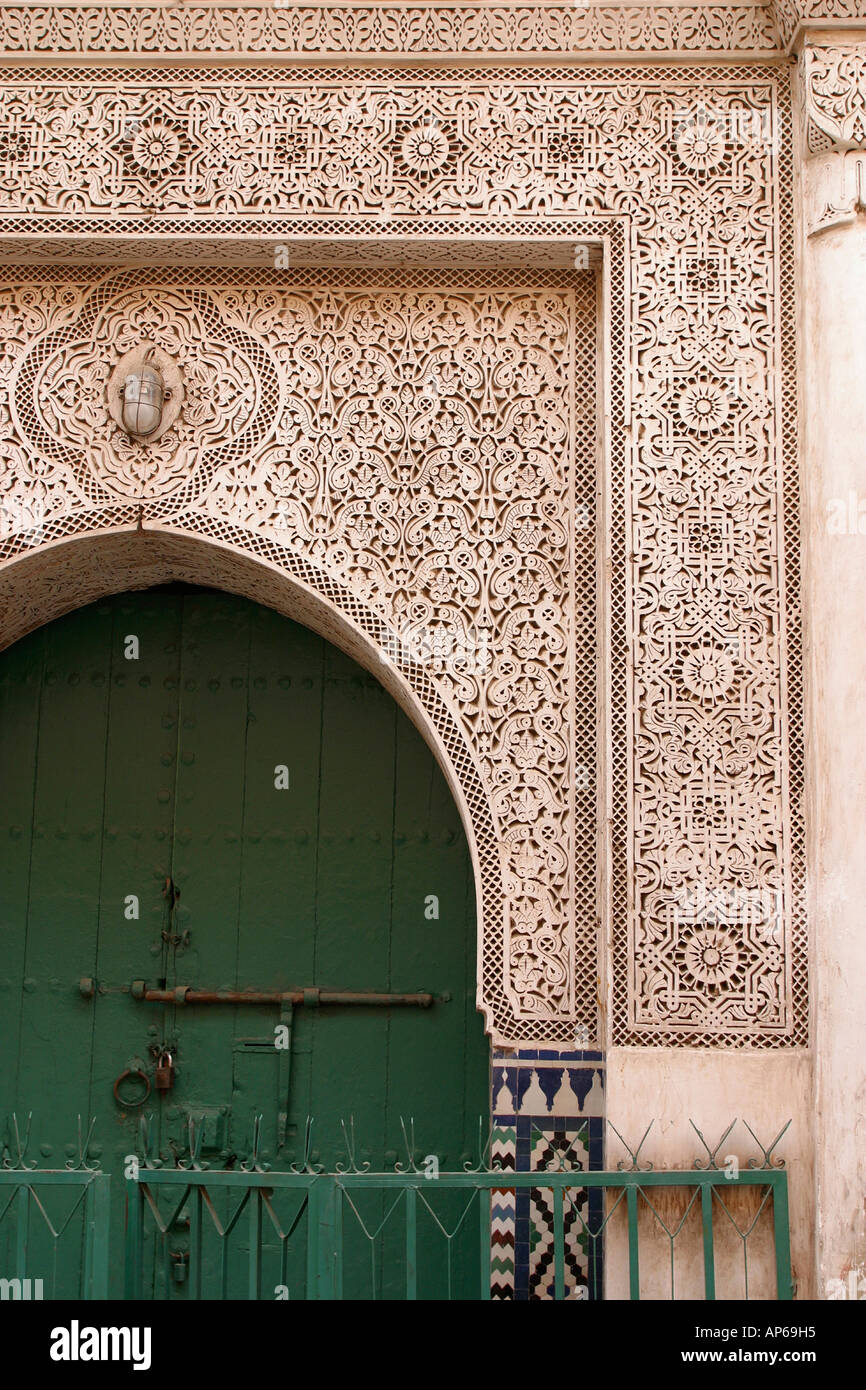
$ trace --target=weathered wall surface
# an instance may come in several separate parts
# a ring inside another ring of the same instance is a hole
[[[814,1271],[814,1150],[816,1131],[811,1119],[812,1061],[810,1054],[723,1054],[719,1052],[614,1047],[607,1054],[606,1117],[634,1149],[653,1120],[638,1161],[652,1162],[657,1169],[690,1167],[695,1159],[706,1165],[709,1156],[691,1122],[698,1128],[722,1169],[732,1156],[744,1170],[751,1159],[764,1163],[763,1149],[780,1140],[770,1155],[770,1162],[784,1161],[789,1171],[791,1254],[797,1299],[816,1298]],[[717,1207],[715,1217],[717,1297],[744,1298],[746,1290],[742,1234],[754,1228],[748,1240],[748,1296],[773,1299],[776,1293],[770,1206],[760,1212],[760,1195],[742,1190],[725,1198],[727,1215]],[[670,1297],[670,1244],[660,1221],[675,1231],[685,1215],[687,1199],[680,1190],[666,1200],[657,1190],[647,1189],[659,1215],[641,1207],[641,1263],[642,1297]],[[677,1243],[674,1270],[677,1298],[703,1298],[704,1281],[700,1241],[699,1202],[689,1214]],[[612,1223],[606,1262],[608,1298],[628,1298],[627,1234],[623,1222]],[[609,1168],[629,1158],[622,1144],[610,1132],[607,1149]]]

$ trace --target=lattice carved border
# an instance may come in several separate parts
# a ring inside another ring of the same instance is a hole
[[[163,122],[183,150],[184,183],[166,163],[150,181],[99,138],[95,174],[76,183],[71,206],[43,209],[54,195],[38,169],[10,192],[0,230],[14,236],[66,235],[213,236],[420,237],[447,245],[449,236],[614,240],[619,228],[627,234],[628,266],[608,260],[606,330],[611,421],[606,477],[610,554],[603,585],[609,637],[610,863],[613,1037],[617,1042],[773,1046],[806,1042],[806,964],[798,794],[801,775],[797,512],[792,323],[790,120],[786,78],[776,68],[714,70],[493,70],[428,74],[339,70],[339,74],[239,69],[229,105],[250,175],[227,196],[215,182],[227,161],[214,152],[207,93],[228,91],[231,72],[73,73],[9,71],[3,91],[6,125],[27,81],[37,81],[56,109],[83,110],[128,142],[142,132],[123,130],[123,120]],[[498,1025],[498,1035],[511,1041],[571,1040],[579,1015],[561,1003],[546,1015]],[[276,133],[294,140],[300,158],[276,163],[267,143]],[[103,195],[112,159],[121,171],[109,210]],[[496,923],[485,927],[484,953],[497,951]],[[91,96],[104,82],[104,99],[81,101],[81,83]]]

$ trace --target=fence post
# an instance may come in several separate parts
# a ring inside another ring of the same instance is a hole
[[[706,1181],[701,1188],[705,1297],[707,1301],[714,1301],[716,1296],[715,1289],[713,1214],[713,1186]]]
[[[640,1300],[639,1248],[638,1223],[638,1190],[635,1185],[630,1183],[627,1188],[628,1245],[629,1249],[629,1283],[630,1289],[629,1296],[631,1300]]]
[[[29,1223],[31,1194],[29,1183],[25,1180],[17,1188],[17,1225],[16,1258],[16,1276],[22,1279],[26,1277],[27,1256],[29,1239]]]
[[[562,1187],[557,1185],[553,1190],[554,1250],[554,1300],[562,1300],[565,1296],[564,1220],[564,1192]]]
[[[127,1179],[126,1187],[127,1205],[127,1227],[125,1284],[124,1296],[126,1300],[140,1300],[143,1295],[143,1245],[142,1212],[143,1196],[139,1180]]]
[[[777,1298],[781,1301],[789,1301],[793,1299],[793,1284],[791,1264],[787,1180],[787,1173],[782,1171],[772,1174],[774,1229],[777,1281]]]
[[[262,1287],[262,1262],[261,1257],[262,1235],[262,1189],[254,1188],[249,1191],[249,1256],[248,1279],[248,1299],[255,1301],[260,1299]]]
[[[310,1236],[315,1253],[314,1280],[310,1296],[322,1300],[332,1300],[338,1297],[341,1283],[341,1271],[337,1268],[342,1259],[342,1249],[338,1250],[338,1231],[337,1204],[341,1199],[337,1189],[337,1179],[332,1175],[323,1175],[318,1176],[311,1189]]]
[[[110,1174],[98,1174],[89,1185],[86,1197],[88,1205],[88,1223],[87,1254],[83,1295],[85,1299],[102,1300],[108,1298],[109,1264],[110,1253],[109,1238],[110,1214]]]
[[[406,1188],[406,1301],[416,1301],[417,1297],[417,1189],[411,1186]]]
[[[492,1265],[493,1261],[491,1208],[493,1199],[491,1190],[481,1186],[478,1191],[479,1207],[480,1262],[480,1300],[490,1302],[491,1296]]]

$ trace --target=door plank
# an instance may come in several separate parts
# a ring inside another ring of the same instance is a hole
[[[325,649],[322,770],[320,800],[315,983],[318,987],[357,990],[390,989],[391,844],[393,819],[396,705],[377,681],[336,648]],[[318,1130],[327,1160],[343,1157],[340,1121],[354,1114],[358,1135],[380,1162],[387,1143],[385,1111],[389,1017],[385,1010],[325,1008],[300,1019],[315,1058],[314,1112],[323,1117]]]
[[[34,1112],[34,1134],[52,1150],[42,1156],[66,1160],[62,1145],[75,1139],[78,1112],[86,1117],[93,1109],[90,1083],[94,1010],[76,991],[80,976],[96,976],[101,873],[111,642],[113,615],[108,605],[79,611],[45,629],[45,663],[34,796],[34,837],[32,850],[22,1022],[19,1102]]]
[[[245,784],[246,810],[242,849],[237,988],[285,989],[310,985],[314,982],[317,834],[320,773],[324,644],[316,634],[261,607],[251,613]],[[288,1084],[304,1109],[308,1101],[310,1055],[293,1046],[288,1057],[273,1046],[280,1017],[278,1009],[256,1009],[237,1014],[238,1035],[270,1038],[270,1051],[254,1046],[235,1048],[232,1120],[235,1145],[248,1145],[253,1114],[264,1111],[263,1145],[269,1159],[273,1158],[278,1142],[278,1114],[286,1109]],[[276,788],[275,768],[287,767],[288,789]],[[289,1133],[289,1149],[296,1155],[295,1139]]]
[[[27,932],[30,868],[32,849],[35,771],[37,764],[39,714],[44,664],[45,635],[43,630],[27,637],[4,654],[0,674],[0,767],[2,771],[2,792],[0,816],[0,1008],[4,1022],[0,1052],[0,1115],[4,1120],[16,1106],[19,1065],[19,1045]]]
[[[169,967],[169,986],[192,983],[217,989],[237,987],[241,867],[246,802],[245,767],[247,729],[251,604],[230,595],[190,592],[183,599],[179,746],[174,846],[174,880],[181,893],[177,914],[179,927],[190,932],[190,947],[176,953]],[[173,1010],[172,1028],[178,1040],[177,1077],[172,1097],[178,1123],[175,1137],[186,1140],[181,1128],[186,1115],[231,1104],[232,1068],[231,1035],[246,1026],[233,1008],[178,1008]]]
[[[140,1116],[152,1117],[154,1147],[161,1145],[162,1108],[153,1092],[143,1107],[126,1108],[113,1102],[113,1085],[122,1072],[135,1064],[150,1072],[154,1061],[149,1048],[162,1040],[165,1009],[133,1003],[127,991],[133,979],[155,980],[162,974],[165,951],[161,934],[170,927],[163,885],[171,872],[177,750],[181,620],[181,598],[176,595],[160,592],[118,596],[107,602],[114,618],[106,657],[111,671],[106,741],[103,848],[99,900],[99,934],[96,979],[108,989],[90,1004],[94,1019],[92,1077],[94,1113],[101,1116],[97,1141],[103,1145],[102,1162],[107,1171],[122,1173],[125,1157],[138,1151]],[[113,1193],[112,1261],[123,1262],[122,1193]],[[125,916],[129,895],[139,898],[139,920]],[[128,636],[138,638],[138,659],[126,659]],[[140,1085],[127,1083],[120,1093],[133,1099],[141,1094]],[[106,1127],[101,1118],[107,1111],[112,1122]]]

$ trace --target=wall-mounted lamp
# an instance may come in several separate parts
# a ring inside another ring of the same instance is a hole
[[[150,445],[164,437],[177,421],[184,403],[184,388],[181,370],[177,362],[159,346],[151,342],[140,342],[127,350],[115,364],[108,379],[106,404],[111,417],[119,429],[133,442]]]
[[[133,438],[145,439],[159,429],[163,415],[163,406],[167,395],[161,374],[146,358],[138,368],[126,375],[121,389],[122,407],[122,421],[125,429]]]

